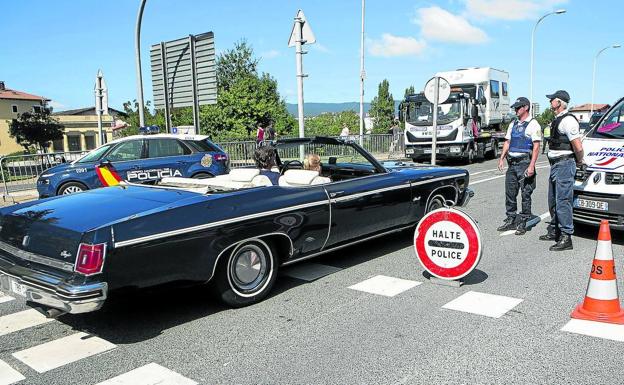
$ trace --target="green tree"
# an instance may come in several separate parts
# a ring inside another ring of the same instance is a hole
[[[9,133],[11,137],[15,139],[17,143],[21,145],[27,150],[32,146],[45,151],[51,141],[63,138],[64,126],[60,124],[57,120],[50,115],[50,111],[44,108],[39,112],[30,113],[26,112],[19,114],[17,119],[12,120],[9,126]]]
[[[555,115],[551,108],[546,108],[541,114],[536,117],[536,119],[542,128],[542,129],[548,125],[551,124],[554,119]]]
[[[139,117],[138,104],[136,100],[124,102],[123,107],[126,116],[123,120],[130,125],[129,126],[121,130],[119,134],[123,136],[135,135],[139,133],[140,121]],[[156,110],[153,114],[150,109],[151,103],[148,99],[145,104],[144,108],[145,126],[158,125],[162,130],[165,126],[164,110]],[[192,123],[192,117],[191,119],[191,125]]]
[[[351,110],[334,113],[325,113],[312,117],[307,117],[305,121],[306,136],[339,136],[344,123],[349,127],[351,134],[356,134],[356,131],[359,132],[359,114],[352,110]]]
[[[216,62],[217,68],[216,72],[217,78],[217,85],[220,91],[228,91],[239,79],[249,77],[258,77],[257,68],[259,63],[258,59],[254,58],[254,52],[252,47],[244,40],[235,43],[234,48],[223,53],[218,57]]]
[[[386,133],[392,125],[395,113],[394,108],[395,110],[394,100],[392,95],[389,91],[389,83],[387,79],[384,79],[379,85],[378,94],[371,102],[369,114],[374,122],[373,133]]]
[[[405,89],[404,98],[404,99],[407,98],[408,95],[411,95],[416,93],[415,91],[415,87],[412,85]]]

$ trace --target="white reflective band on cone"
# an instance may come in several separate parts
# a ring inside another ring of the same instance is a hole
[[[593,299],[602,300],[609,300],[618,299],[617,286],[616,280],[599,280],[590,278],[586,296]]]
[[[598,240],[594,259],[599,260],[613,260],[612,248],[612,244],[611,241],[599,240]]]

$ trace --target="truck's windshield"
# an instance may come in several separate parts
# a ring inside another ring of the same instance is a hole
[[[413,125],[432,125],[433,121],[433,105],[427,101],[421,102],[410,102],[407,111],[407,122]],[[447,124],[461,117],[461,105],[459,101],[455,101],[450,103],[440,104],[438,107],[438,124]]]
[[[624,139],[624,101],[621,101],[615,108],[611,110],[603,120],[599,122],[598,126],[589,133],[588,137],[596,138],[617,139]]]

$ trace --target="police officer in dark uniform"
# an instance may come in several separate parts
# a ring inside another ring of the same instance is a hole
[[[517,119],[509,125],[498,166],[501,172],[504,167],[504,158],[508,164],[505,181],[506,218],[501,226],[496,230],[503,231],[516,229],[515,235],[522,235],[526,233],[526,223],[532,217],[531,206],[531,195],[536,186],[535,164],[538,156],[541,139],[541,128],[538,122],[530,117],[530,101],[524,97],[519,97],[511,107],[515,110]],[[522,211],[517,214],[517,194],[521,190]]]
[[[548,158],[551,166],[550,170],[548,200],[551,221],[546,234],[539,237],[540,240],[557,242],[548,249],[554,251],[573,250],[572,235],[574,230],[572,206],[574,178],[577,166],[583,168],[583,150],[580,138],[579,123],[575,116],[569,113],[568,108],[570,97],[566,90],[559,90],[554,93],[546,96],[550,101],[551,108],[555,114],[555,118],[552,123],[549,144]]]

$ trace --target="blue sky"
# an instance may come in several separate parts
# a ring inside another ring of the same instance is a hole
[[[392,1],[366,0],[366,66],[365,101],[376,96],[378,84],[387,77],[395,99],[402,97],[406,87],[413,85],[419,90],[435,72],[471,66],[490,66],[510,72],[510,97],[529,96],[531,31],[538,17],[555,9],[566,8],[567,14],[549,16],[537,28],[535,43],[534,96],[543,108],[547,106],[546,93],[559,89],[569,90],[573,104],[590,103],[593,59],[598,50],[615,43],[624,43],[624,36],[620,28],[624,2],[613,0],[588,1],[572,0],[449,0],[436,1],[398,0]],[[304,71],[309,75],[304,86],[306,102],[343,102],[359,100],[360,0],[263,0],[148,0],[143,17],[142,40],[143,75],[146,101],[152,99],[148,53],[150,44],[209,31],[214,31],[217,53],[232,48],[237,40],[246,39],[261,59],[260,69],[277,78],[280,93],[289,102],[296,104],[295,53],[286,46],[298,8],[303,10],[317,38],[317,44],[307,47],[309,54],[304,57]],[[111,106],[119,109],[124,101],[136,98],[136,80],[134,56],[134,30],[139,0],[59,0],[51,1],[22,0],[1,2],[2,21],[0,25],[0,77],[8,87],[52,98],[56,110],[94,105],[93,86],[98,67],[102,69],[108,84]],[[624,78],[619,69],[624,59],[624,48],[607,50],[599,57],[596,81],[596,103],[612,103],[623,94]]]

